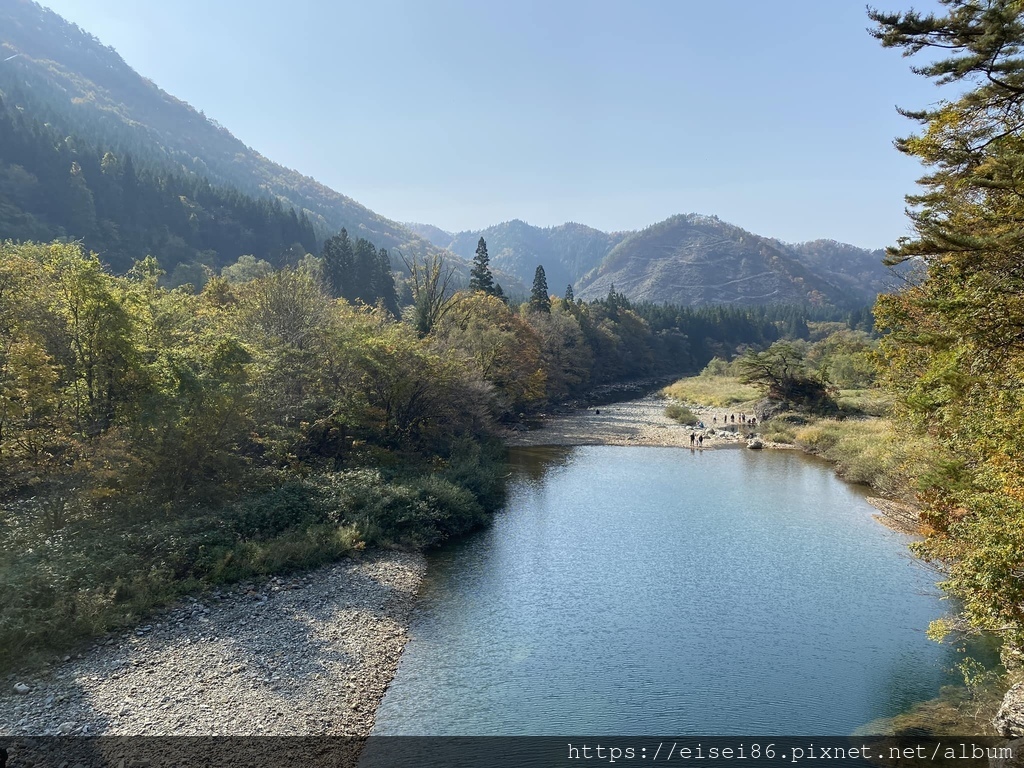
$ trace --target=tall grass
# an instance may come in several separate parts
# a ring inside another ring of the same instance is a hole
[[[763,396],[757,387],[742,383],[737,377],[729,376],[702,375],[682,379],[660,391],[664,396],[673,398],[682,402],[717,407],[727,407],[754,401]]]
[[[808,452],[822,457],[834,463],[837,474],[851,482],[868,485],[881,495],[912,501],[919,479],[935,459],[939,447],[926,437],[898,434],[889,420],[882,418],[863,419],[815,419],[804,425],[787,425],[777,419],[766,424],[766,433],[775,430],[787,430],[792,436],[791,443]]]

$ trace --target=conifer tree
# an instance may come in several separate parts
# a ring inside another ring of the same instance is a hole
[[[542,265],[536,267],[529,305],[531,311],[550,313],[551,307],[550,299],[545,271]]]
[[[928,534],[915,551],[943,568],[945,590],[957,598],[969,625],[999,632],[1011,654],[1024,647],[1024,550],[1019,542],[1024,525],[1024,444],[1020,427],[1024,414],[1024,277],[1020,267],[1024,253],[1024,200],[1019,183],[1024,169],[1024,58],[1024,15],[1020,3],[1007,0],[940,0],[944,13],[868,11],[876,26],[872,33],[886,47],[901,48],[906,56],[924,52],[930,58],[913,70],[941,85],[956,84],[949,97],[924,110],[902,112],[922,125],[921,133],[897,141],[898,149],[928,164],[919,194],[907,197],[914,233],[887,251],[890,264],[913,259],[924,274],[897,294],[879,296],[874,313],[884,334],[881,347],[886,381],[896,396],[896,416],[937,442],[943,451],[921,483],[922,519]]]
[[[487,294],[495,295],[493,276],[489,267],[489,257],[485,240],[481,236],[477,246],[470,277],[469,287],[471,291],[482,291]]]
[[[379,283],[379,294],[386,308],[397,317],[400,313],[399,301],[393,275],[389,253],[386,249],[381,248],[378,252],[379,269],[378,279]]]
[[[573,289],[572,284],[568,284],[566,289],[564,298],[566,303],[570,304],[574,302],[574,293]]]
[[[339,234],[326,240],[321,253],[324,263],[324,276],[332,296],[339,298],[346,295],[345,292],[351,279],[353,260],[353,252],[351,243],[346,229],[343,228]]]

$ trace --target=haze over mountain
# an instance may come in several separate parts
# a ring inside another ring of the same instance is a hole
[[[430,244],[400,225],[307,176],[274,163],[237,139],[226,129],[133,71],[113,49],[102,44],[98,39],[31,0],[4,0],[0,5],[0,59],[20,54],[0,69],[0,91],[23,93],[26,101],[52,124],[89,142],[131,153],[137,161],[195,174],[255,196],[273,196],[286,205],[305,210],[322,238],[346,227],[353,237],[364,237],[379,247],[402,249],[408,256],[432,251]]]
[[[828,240],[792,245],[765,238],[707,216],[680,215],[638,232],[605,232],[576,222],[543,228],[515,219],[477,231],[451,233],[430,224],[399,224],[308,177],[278,165],[242,143],[226,129],[133,71],[112,48],[30,0],[7,0],[0,5],[0,55],[17,56],[0,69],[0,91],[10,107],[65,137],[60,163],[78,163],[78,175],[96,198],[95,226],[74,224],[86,218],[69,210],[75,201],[67,199],[64,212],[29,211],[24,204],[27,186],[16,183],[26,169],[9,157],[9,184],[0,184],[0,202],[22,217],[0,237],[69,236],[119,243],[125,253],[141,250],[158,253],[166,268],[195,261],[216,267],[237,255],[232,248],[272,258],[297,243],[310,250],[343,227],[379,247],[392,249],[393,265],[402,266],[394,250],[409,258],[448,249],[463,276],[481,236],[487,241],[492,267],[508,293],[518,297],[531,284],[537,265],[544,265],[550,292],[561,295],[569,284],[584,299],[603,298],[612,287],[630,299],[691,305],[793,302],[863,304],[891,286],[890,274],[881,263],[882,253]],[[99,191],[99,156],[112,149],[121,164],[129,154],[139,169],[148,169],[150,187],[181,198],[182,210],[142,222],[110,213]],[[62,175],[28,168],[37,201],[67,197]],[[210,197],[202,180],[225,186]],[[245,197],[272,201],[270,209],[260,208]],[[191,233],[186,220],[198,221],[203,233]],[[291,235],[310,225],[315,234]],[[299,213],[296,223],[289,219],[291,207]],[[202,256],[213,248],[220,257]],[[114,265],[123,269],[127,255]]]
[[[612,287],[633,299],[691,305],[726,304],[800,303],[845,305],[870,303],[878,293],[891,289],[894,281],[890,270],[882,264],[883,251],[872,251],[824,240],[794,246],[765,238],[711,216],[692,214],[674,216],[623,239],[596,268],[583,277],[575,294],[586,300],[605,296]]]
[[[893,288],[892,272],[881,263],[884,253],[824,239],[793,245],[757,235],[713,217],[691,214],[676,216],[638,232],[607,233],[573,222],[556,227],[538,228],[516,219],[480,230],[453,234],[423,223],[406,225],[413,231],[464,258],[471,260],[480,236],[486,240],[492,264],[529,285],[537,265],[544,265],[550,290],[558,295],[571,283],[577,296],[586,299],[604,298],[612,288],[633,300],[676,303],[687,305],[785,303],[867,304],[876,294]]]

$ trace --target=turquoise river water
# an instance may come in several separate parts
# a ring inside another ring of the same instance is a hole
[[[932,697],[953,678],[954,651],[925,638],[927,623],[944,612],[933,573],[907,555],[908,537],[880,526],[860,490],[836,478],[829,466],[792,451],[713,450],[602,446],[516,449],[511,454],[512,477],[507,505],[489,529],[433,555],[401,666],[378,713],[375,735],[622,734],[847,734]]]

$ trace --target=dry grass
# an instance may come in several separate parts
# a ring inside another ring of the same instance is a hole
[[[680,380],[662,390],[662,394],[683,402],[716,407],[726,407],[754,402],[761,397],[761,392],[757,387],[740,382],[739,378],[728,376],[710,376],[701,375]]]
[[[868,389],[848,389],[840,390],[836,400],[842,411],[849,413],[859,413],[870,416],[884,416],[888,414],[894,401],[891,393],[878,388]]]

